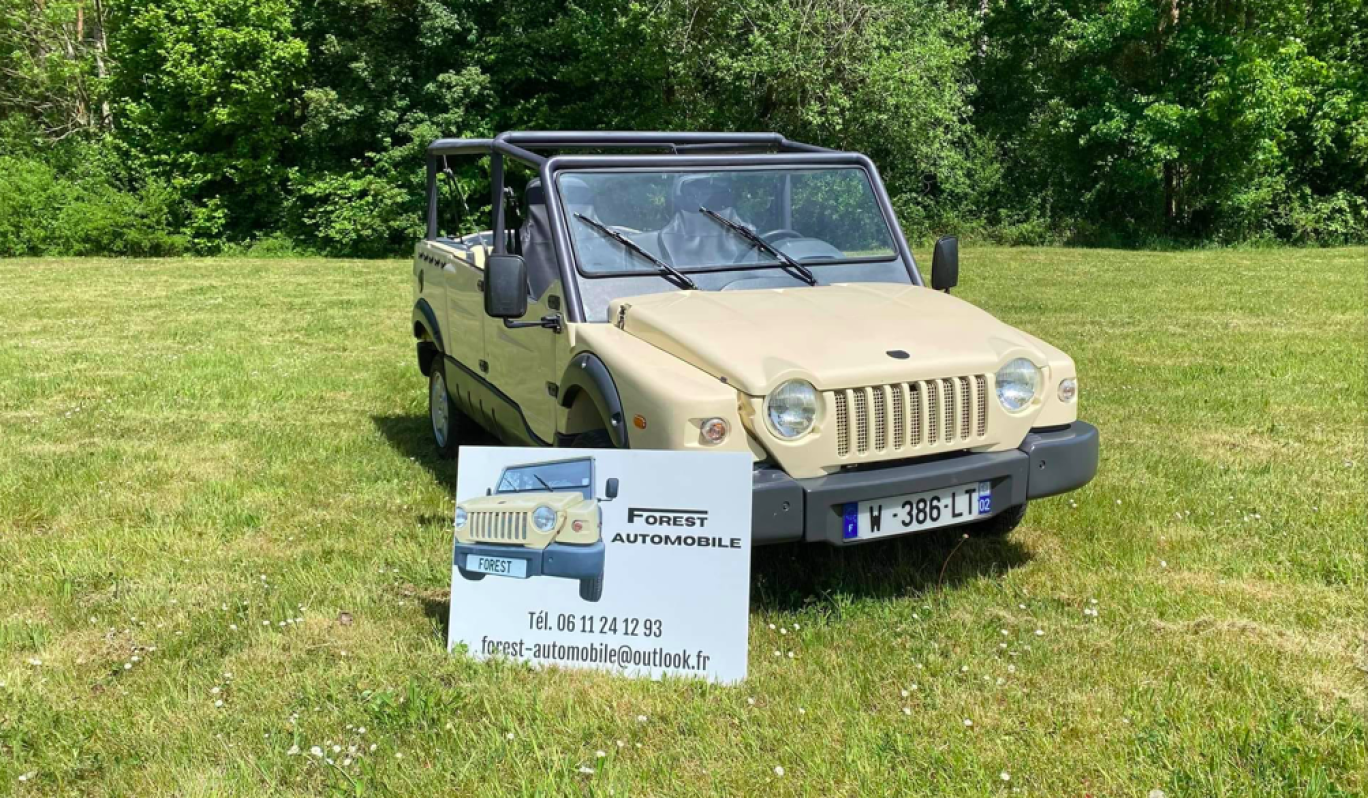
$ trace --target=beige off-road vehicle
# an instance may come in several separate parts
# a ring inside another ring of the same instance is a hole
[[[458,504],[454,514],[455,538],[453,561],[462,576],[476,582],[488,575],[524,579],[536,576],[553,576],[578,580],[580,597],[594,603],[601,598],[604,580],[605,545],[602,539],[602,513],[599,503],[617,498],[618,479],[607,479],[602,499],[595,498],[595,461],[591,456],[542,462],[506,467],[494,487],[481,497]]]
[[[507,442],[536,446],[635,448],[746,452],[753,461],[753,538],[756,543],[802,540],[845,544],[951,525],[972,524],[977,534],[1004,534],[1021,522],[1028,500],[1075,489],[1092,479],[1098,463],[1098,431],[1078,419],[1075,364],[1064,352],[948,294],[958,279],[957,243],[947,238],[937,244],[928,288],[908,247],[874,165],[863,155],[792,142],[776,134],[515,132],[478,140],[437,140],[427,150],[427,237],[415,247],[412,321],[420,370],[428,377],[431,426],[439,452],[451,456],[468,427],[477,424]],[[492,230],[455,239],[440,232],[456,204],[440,179],[457,155],[489,158]]]

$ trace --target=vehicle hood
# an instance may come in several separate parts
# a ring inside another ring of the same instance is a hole
[[[609,307],[609,317],[624,331],[752,395],[764,395],[786,379],[803,378],[822,391],[995,371],[1010,358],[1026,357],[1042,367],[1048,357],[1036,340],[970,304],[949,295],[918,286],[882,283],[860,283],[796,288],[710,292],[692,291],[655,294],[616,300]]]
[[[558,491],[556,492],[531,492],[511,494],[498,494],[476,497],[460,503],[459,506],[470,512],[502,511],[501,512],[531,511],[544,504],[558,511],[565,511],[578,504],[585,502],[584,498],[579,492]]]

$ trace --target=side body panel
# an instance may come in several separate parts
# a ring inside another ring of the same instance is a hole
[[[489,368],[484,376],[518,408],[501,416],[494,431],[504,440],[545,445],[556,440],[557,404],[551,387],[556,385],[560,373],[556,366],[560,334],[551,329],[534,327],[514,329],[505,328],[502,320],[484,316],[482,303],[479,310],[484,321],[485,358]],[[529,300],[527,313],[522,320],[533,321],[557,312],[550,305],[560,303],[562,293],[558,281],[537,300]]]

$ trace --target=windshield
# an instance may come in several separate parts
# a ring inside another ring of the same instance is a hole
[[[579,491],[587,499],[592,498],[592,462],[589,458],[579,460],[512,467],[505,469],[496,488],[497,494],[512,493],[562,491]]]
[[[891,260],[896,257],[892,237],[865,170],[853,167],[803,169],[735,169],[712,171],[566,171],[557,178],[576,252],[579,270],[587,276],[659,275],[668,269],[681,272],[747,269],[786,269],[793,273],[830,264]]]

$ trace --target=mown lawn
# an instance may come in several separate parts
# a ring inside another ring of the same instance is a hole
[[[409,338],[408,268],[404,262],[179,260],[0,260],[0,794],[164,795],[349,794],[1136,796],[1359,796],[1368,791],[1368,469],[1365,441],[1368,249],[1173,253],[965,248],[961,295],[1072,353],[1080,365],[1082,415],[1103,430],[1102,473],[1086,490],[1036,504],[1008,542],[959,541],[953,533],[849,551],[796,547],[756,551],[752,585],[751,678],[734,688],[478,663],[444,651],[454,464],[433,460],[427,440],[424,387]]]

